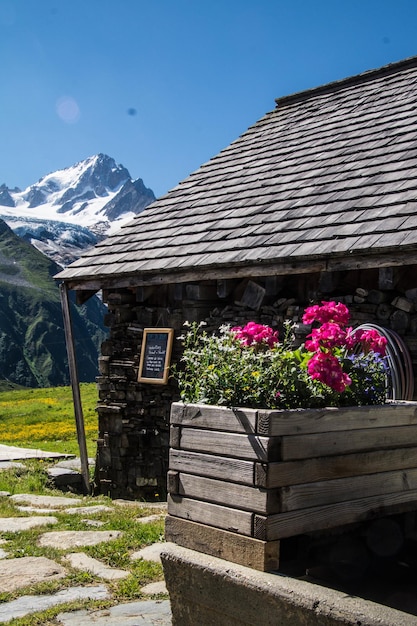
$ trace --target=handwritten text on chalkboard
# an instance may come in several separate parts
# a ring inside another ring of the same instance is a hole
[[[142,382],[166,384],[168,377],[168,372],[171,355],[173,334],[173,329],[161,328],[150,328],[144,330],[143,340],[141,354],[138,381]]]

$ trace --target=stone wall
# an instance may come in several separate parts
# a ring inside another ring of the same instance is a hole
[[[109,338],[103,343],[99,365],[98,391],[99,395],[98,414],[99,431],[96,472],[97,491],[115,498],[140,499],[164,499],[166,495],[166,478],[168,466],[169,420],[171,402],[178,399],[175,383],[171,378],[167,385],[137,383],[143,329],[150,327],[169,327],[175,330],[172,363],[176,363],[180,356],[180,344],[176,338],[181,334],[184,321],[207,321],[207,330],[215,330],[221,324],[242,325],[251,320],[267,324],[279,329],[286,318],[298,323],[299,342],[309,329],[300,324],[302,313],[307,304],[325,299],[337,299],[349,305],[353,326],[366,322],[391,328],[403,337],[411,353],[414,368],[417,368],[417,275],[415,267],[349,271],[341,273],[281,276],[214,281],[153,287],[126,288],[103,291],[103,300],[109,306],[105,322],[110,330]]]

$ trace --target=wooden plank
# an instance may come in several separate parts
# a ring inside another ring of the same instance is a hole
[[[179,448],[180,446],[181,431],[180,427],[176,426],[170,426],[170,446],[173,448]]]
[[[223,479],[226,477],[232,482],[250,485],[254,485],[254,462],[237,459],[182,450],[175,450],[171,449],[169,453],[169,466],[171,470],[176,470],[208,477]]]
[[[264,299],[266,291],[262,286],[253,281],[249,280],[243,293],[238,304],[248,307],[251,309],[258,311]]]
[[[417,489],[383,496],[376,496],[318,507],[309,508],[290,512],[273,515],[267,517],[255,515],[254,526],[254,536],[262,540],[271,541],[319,530],[325,530],[348,524],[361,522],[386,515],[397,514],[408,511],[417,511]]]
[[[232,483],[228,480],[227,481],[180,473],[177,492],[172,492],[183,496],[215,503],[263,514],[276,513],[281,511],[278,490],[267,490],[240,484]]]
[[[165,520],[165,540],[173,542],[181,546],[251,568],[260,571],[272,571],[278,569],[280,541],[267,542],[198,523],[168,515]]]
[[[371,255],[362,255],[356,254],[345,257],[333,255],[327,259],[326,265],[327,271],[342,271],[354,269],[359,269],[363,271],[365,269],[395,266],[412,265],[417,262],[417,255],[412,252],[408,256],[406,251],[397,253],[392,255],[382,252],[382,254],[374,248]]]
[[[349,454],[331,457],[324,457],[295,461],[272,463],[267,465],[255,464],[255,485],[268,489],[310,482],[368,474],[386,471],[412,468],[417,466],[417,447],[411,447],[353,454]]]
[[[179,472],[177,471],[169,470],[167,474],[167,488],[168,492],[174,494],[178,494],[179,492]]]
[[[281,512],[289,511],[351,500],[354,493],[355,500],[371,496],[395,493],[405,490],[417,490],[417,468],[390,472],[384,472],[368,475],[316,482],[312,482],[283,488],[281,496]],[[274,512],[267,507],[266,511],[268,514]]]
[[[260,435],[277,436],[288,434],[317,433],[339,431],[345,431],[376,426],[380,427],[413,425],[417,424],[417,402],[388,403],[382,406],[346,407],[335,408],[329,407],[321,409],[300,409],[277,411],[258,411],[258,431]]]
[[[253,526],[253,514],[249,512],[205,502],[198,501],[175,495],[168,495],[168,513],[174,516],[205,524],[247,536],[253,536],[252,530]]]
[[[417,426],[403,426],[401,427],[375,428],[352,431],[346,431],[290,436],[283,437],[281,444],[281,461],[324,456],[328,456],[353,452],[411,446],[417,442]]]
[[[171,409],[170,423],[177,425],[241,433],[256,433],[257,412],[255,409],[219,407],[210,405],[194,404],[184,404],[179,402],[172,404]]]
[[[279,459],[278,455],[280,442],[278,438],[263,437],[256,435],[241,434],[190,428],[182,428],[180,444],[181,449],[204,452],[214,454],[225,455],[242,459],[263,461]]]

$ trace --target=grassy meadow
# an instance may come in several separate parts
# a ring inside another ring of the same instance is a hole
[[[79,455],[71,387],[59,387],[28,389],[24,388],[5,389],[0,391],[0,444],[30,448],[39,448],[45,451]],[[96,408],[98,396],[96,383],[83,383],[80,387],[88,455],[94,458],[96,451],[97,427],[97,417]]]

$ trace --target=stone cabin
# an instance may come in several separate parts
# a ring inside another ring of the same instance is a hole
[[[417,56],[379,69],[276,100],[275,107],[226,148],[123,227],[57,275],[65,289],[74,290],[80,304],[100,290],[109,309],[105,321],[111,332],[101,348],[98,384],[98,448],[96,474],[98,490],[115,498],[164,498],[166,494],[170,403],[179,396],[172,378],[164,386],[137,381],[143,331],[147,328],[173,328],[177,337],[182,332],[183,322],[206,320],[210,329],[222,323],[240,324],[253,320],[279,327],[285,317],[298,321],[305,305],[323,299],[336,299],[349,304],[353,324],[373,323],[391,330],[397,353],[406,354],[400,397],[412,397],[417,361]],[[180,343],[174,338],[172,363],[179,360]]]

